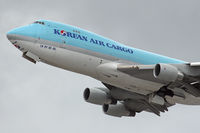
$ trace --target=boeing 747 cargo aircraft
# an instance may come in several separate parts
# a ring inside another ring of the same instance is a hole
[[[39,20],[29,25],[17,28],[12,30],[7,33],[7,37],[13,45],[21,51],[24,58],[34,63],[41,62],[74,72],[89,76],[102,82],[106,87],[86,88],[83,94],[85,101],[94,104],[101,105],[105,114],[118,117],[127,116],[134,116],[138,113],[145,111],[153,113],[159,116],[161,111],[162,112],[168,111],[169,107],[174,105],[177,103],[191,105],[200,105],[200,63],[197,62],[193,63],[186,62],[181,60],[175,59],[145,51],[135,48],[127,46],[88,31],[72,26],[45,20]]]

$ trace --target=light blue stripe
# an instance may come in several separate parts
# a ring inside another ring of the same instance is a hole
[[[106,38],[79,28],[68,25],[66,25],[59,23],[54,22],[50,21],[42,20],[41,21],[45,22],[45,26],[43,25],[37,24],[33,24],[29,26],[29,32],[25,33],[20,33],[18,34],[35,37],[35,34],[34,36],[30,34],[31,31],[35,31],[37,28],[37,34],[41,39],[62,43],[65,41],[67,43],[64,45],[71,45],[77,47],[78,47],[96,52],[103,54],[113,56],[122,59],[130,61],[148,65],[149,64],[165,63],[170,64],[178,64],[185,63],[187,62],[183,61],[156,54],[138,49],[127,46]],[[68,32],[74,33],[73,29],[74,30],[80,31],[80,35],[83,36],[87,36],[88,40],[87,42],[81,40],[55,34],[54,33],[54,29],[63,30],[67,31]],[[88,42],[91,38],[102,41],[106,43],[114,44],[116,46],[120,46],[129,49],[133,50],[133,54],[118,50],[102,46],[102,45],[95,44]]]

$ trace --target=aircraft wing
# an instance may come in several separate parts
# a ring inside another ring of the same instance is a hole
[[[103,109],[104,113],[109,115],[118,117],[127,116],[135,116],[135,114],[144,111],[151,112],[159,116],[160,116],[160,112],[168,111],[168,108],[178,103],[191,104],[199,104],[200,96],[200,63],[171,64],[163,64],[163,63],[152,65],[140,65],[136,64],[132,65],[123,63],[115,62],[109,62],[111,63],[106,63],[99,66],[98,69],[99,73],[108,78],[113,77],[113,79],[118,78],[117,74],[122,73],[127,74],[134,77],[145,80],[159,83],[161,86],[161,88],[157,90],[157,89],[150,91],[145,95],[135,91],[134,92],[123,88],[116,87],[115,85],[111,85],[103,83],[108,90],[95,88],[93,89],[86,89],[84,93],[84,97],[86,101],[91,103],[103,105]],[[98,95],[102,97],[94,97]]]
[[[185,91],[195,96],[196,97],[200,97],[200,62],[193,62],[195,63],[177,64],[166,64],[146,65],[133,65],[119,64],[117,68],[117,70],[132,76],[146,80],[162,83],[169,87],[174,88],[176,87],[181,88]]]
[[[171,67],[172,66],[177,69],[182,69],[178,71],[182,71],[187,73],[184,73],[189,76],[200,77],[200,62],[192,62],[194,63],[178,64],[163,64],[147,65],[132,65],[124,64],[120,64],[117,66],[117,70],[118,70],[127,74],[135,76],[150,73],[148,72],[152,72],[151,76],[152,74],[153,76],[153,70],[155,70],[155,67],[158,66],[164,65],[163,67],[167,68],[167,66]],[[191,73],[188,73],[188,71],[191,71]]]
[[[155,94],[150,95],[146,96],[142,95],[136,93],[123,90],[120,88],[110,85],[103,83],[111,92],[111,95],[116,98],[116,93],[121,94],[122,100],[121,104],[123,104],[126,108],[127,109],[131,111],[138,112],[138,113],[144,111],[151,112],[159,116],[160,116],[160,112],[164,112],[168,111],[168,107],[175,105],[175,103],[168,103],[167,101],[163,101],[163,103],[162,104],[156,103],[156,101],[159,102],[158,99],[162,97],[156,96],[155,95]],[[111,115],[113,115],[108,113],[104,111],[105,113]],[[113,106],[112,104],[111,107]]]

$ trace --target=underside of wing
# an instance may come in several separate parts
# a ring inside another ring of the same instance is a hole
[[[102,89],[103,88],[86,89],[84,93],[84,97],[86,101],[92,103],[104,106],[102,107],[105,114],[118,117],[127,116],[134,116],[138,113],[144,111],[151,112],[159,116],[161,112],[166,112],[170,106],[176,105],[176,103],[192,105],[200,105],[200,63],[174,64],[161,64],[163,63],[152,65],[132,65],[121,63],[117,63],[113,62],[108,64],[104,64],[99,67],[100,72],[107,76],[107,79],[112,79],[116,80],[119,76],[123,81],[123,77],[127,77],[125,84],[130,84],[132,85],[134,80],[137,80],[139,82],[134,82],[137,86],[135,84],[136,91],[132,91],[131,89],[124,87],[118,86],[115,84],[102,83],[107,87]],[[160,85],[157,89],[148,89],[151,90],[147,93],[140,93],[139,90],[148,88],[151,85],[154,87],[155,84],[148,84],[154,82]],[[147,83],[145,87],[137,89],[143,84],[136,84],[138,83]],[[131,77],[133,80],[129,80]],[[146,79],[149,82],[145,82]]]
[[[200,85],[199,87],[200,81],[200,62],[194,62],[196,63],[178,64],[166,64],[146,65],[130,65],[122,64],[118,65],[118,71],[122,72],[135,77],[146,80],[155,82],[162,83],[164,87],[165,86],[172,89],[176,88],[180,88],[187,92],[188,93],[196,97],[200,97]]]
[[[123,104],[127,110],[131,111],[129,112],[135,112],[140,113],[138,112],[146,111],[151,112],[159,116],[160,116],[160,112],[163,112],[168,111],[168,107],[175,105],[173,104],[175,103],[170,103],[165,100],[161,97],[157,95],[154,94],[150,95],[142,95],[135,93],[126,91],[116,87],[104,83],[104,84],[110,91],[110,95],[114,98],[122,102],[119,104]],[[111,115],[113,114],[110,112],[109,111],[109,107],[106,112],[106,110],[103,111],[106,113],[108,113],[108,111],[110,116]],[[114,105],[111,106],[112,109]],[[129,113],[131,114],[133,113]],[[120,94],[122,95],[119,95]]]

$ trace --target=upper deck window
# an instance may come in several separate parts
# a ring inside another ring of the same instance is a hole
[[[45,23],[41,21],[35,21],[34,23],[45,25]]]

